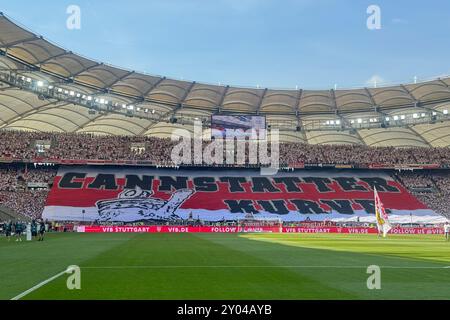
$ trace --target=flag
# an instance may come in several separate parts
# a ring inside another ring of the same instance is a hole
[[[386,235],[392,228],[388,220],[388,216],[385,209],[383,204],[376,189],[377,188],[374,188],[375,210],[376,216],[376,220],[378,231],[383,233],[383,237],[386,237]]]

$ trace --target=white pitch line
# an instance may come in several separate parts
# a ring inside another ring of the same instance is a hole
[[[82,269],[160,269],[183,268],[306,268],[325,268],[348,269],[367,269],[368,266],[326,266],[322,265],[318,266],[310,265],[275,265],[271,266],[263,265],[245,265],[241,266],[225,265],[213,265],[209,266],[201,265],[199,266],[189,265],[181,266],[173,265],[171,266],[89,266],[79,267]],[[450,266],[445,267],[435,266],[380,266],[380,268],[389,269],[439,269],[450,268]]]
[[[66,274],[67,270],[65,270],[57,274],[46,280],[45,280],[29,289],[12,298],[11,300],[18,300],[22,298],[32,292],[36,290],[50,282],[56,279],[64,274]]]

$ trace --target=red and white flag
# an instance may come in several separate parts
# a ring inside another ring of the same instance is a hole
[[[386,235],[392,228],[391,224],[389,222],[387,213],[376,189],[377,188],[374,188],[375,210],[377,223],[378,231],[383,233],[383,237],[386,237]]]

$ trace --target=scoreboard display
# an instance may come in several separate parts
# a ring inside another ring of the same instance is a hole
[[[239,138],[244,137],[252,139],[256,139],[260,138],[261,131],[266,129],[266,121],[265,117],[261,116],[243,115],[213,115],[211,119],[211,132],[212,138],[223,137],[221,138],[229,137],[233,138],[235,137]]]

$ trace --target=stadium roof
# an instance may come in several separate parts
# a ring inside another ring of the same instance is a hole
[[[203,119],[207,124],[211,114],[229,114],[240,113],[265,115],[269,125],[283,129],[283,140],[314,143],[362,143],[370,145],[421,146],[450,146],[450,130],[446,121],[434,126],[419,120],[442,116],[445,121],[450,103],[450,77],[420,83],[399,85],[387,87],[338,90],[285,90],[223,86],[176,80],[123,69],[89,59],[62,48],[20,26],[2,14],[0,18],[0,70],[19,75],[71,92],[110,102],[110,108],[94,108],[94,112],[81,103],[75,103],[71,100],[39,95],[7,81],[0,82],[0,128],[66,132],[89,132],[103,134],[145,135],[168,136],[175,127],[191,126],[194,118]],[[390,120],[391,127],[386,129],[380,127],[386,119]],[[398,126],[393,123],[394,116],[398,121]],[[177,124],[169,120],[178,119]]]

